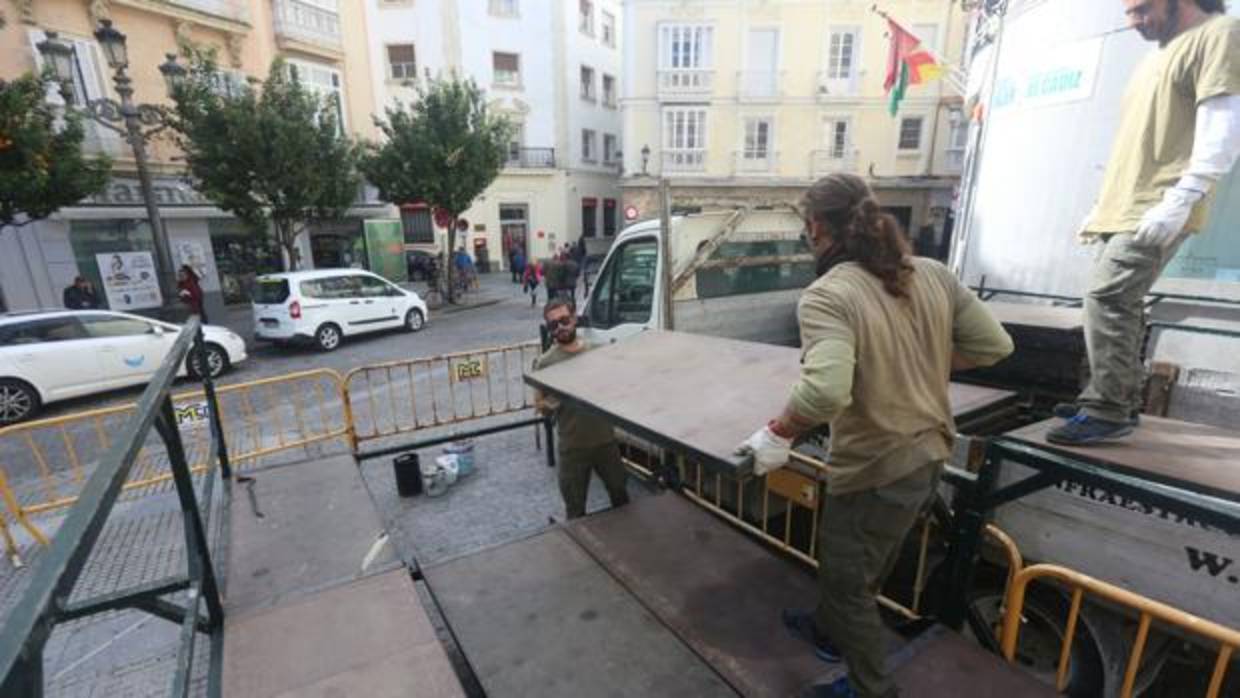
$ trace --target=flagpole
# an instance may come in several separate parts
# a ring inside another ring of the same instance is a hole
[[[899,28],[906,33],[918,40],[920,48],[926,51],[938,63],[945,66],[948,70],[946,78],[950,85],[963,96],[966,92],[966,85],[963,80],[965,73],[958,65],[946,59],[933,48],[925,45],[920,37],[890,16],[887,12],[880,9],[876,3],[871,5],[871,11]],[[945,27],[945,32],[950,28]]]

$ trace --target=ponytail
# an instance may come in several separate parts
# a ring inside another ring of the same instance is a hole
[[[818,272],[821,276],[839,263],[854,261],[880,280],[887,293],[898,298],[907,297],[909,277],[913,270],[909,257],[912,251],[895,217],[883,212],[868,185],[861,178],[846,174],[833,174],[819,180],[807,191],[802,200],[802,208],[807,218],[826,225],[832,237],[832,246],[818,261]]]

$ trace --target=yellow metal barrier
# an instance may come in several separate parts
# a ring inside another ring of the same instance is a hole
[[[1008,662],[1014,661],[1019,635],[1024,601],[1029,584],[1036,579],[1052,579],[1071,589],[1072,595],[1057,671],[1056,687],[1061,693],[1067,684],[1071,648],[1085,592],[1112,603],[1132,610],[1138,614],[1139,619],[1134,643],[1129,658],[1120,694],[1121,698],[1132,697],[1137,674],[1152,622],[1156,620],[1218,646],[1218,653],[1206,696],[1215,698],[1219,695],[1231,657],[1240,645],[1240,631],[1210,621],[1134,593],[1122,588],[1057,565],[1037,564],[1024,569],[1015,575],[1008,593],[1002,631],[1001,649]]]
[[[344,392],[353,430],[351,444],[355,452],[362,442],[475,419],[518,412],[532,407],[532,391],[523,383],[523,375],[541,351],[537,342],[531,342],[430,357],[389,362],[359,367],[348,372],[344,379]]]
[[[0,429],[0,533],[9,556],[16,556],[18,546],[10,528],[10,521],[22,527],[37,543],[46,544],[46,537],[30,516],[62,510],[75,502],[89,470],[110,445],[110,434],[116,433],[135,408],[131,403],[100,409],[17,424]],[[230,460],[236,470],[244,470],[275,454],[338,440],[342,448],[350,431],[341,377],[333,370],[313,370],[216,388]],[[204,394],[199,390],[173,395],[174,411],[183,439],[187,459],[194,473],[204,473],[209,464],[209,430]],[[172,479],[163,442],[153,434],[144,446],[123,489],[131,493],[148,494],[171,486]]]

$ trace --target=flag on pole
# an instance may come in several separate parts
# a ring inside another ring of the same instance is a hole
[[[893,117],[898,113],[899,105],[905,95],[908,86],[922,84],[942,77],[946,71],[944,66],[937,61],[932,53],[922,48],[919,39],[888,17],[891,44],[884,88],[889,96],[889,112]]]

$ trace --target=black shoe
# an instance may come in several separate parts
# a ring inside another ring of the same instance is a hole
[[[1047,440],[1054,444],[1073,446],[1087,445],[1116,440],[1131,433],[1134,426],[1128,422],[1116,422],[1090,417],[1082,412],[1063,424],[1049,431],[1046,436]]]
[[[782,613],[783,623],[794,636],[807,642],[813,646],[815,654],[820,660],[830,663],[837,663],[842,660],[838,650],[830,640],[820,635],[816,628],[812,613],[798,610],[784,609]]]
[[[1081,406],[1077,403],[1062,402],[1054,405],[1052,409],[1052,414],[1054,417],[1066,420],[1070,420],[1077,416],[1081,411]],[[1140,413],[1135,410],[1130,413],[1128,423],[1134,427],[1139,426],[1140,420]]]

